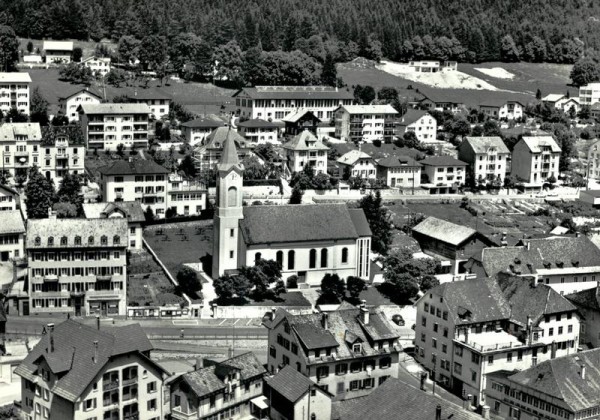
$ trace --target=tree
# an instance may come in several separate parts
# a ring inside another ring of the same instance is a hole
[[[377,93],[377,99],[386,103],[391,103],[396,100],[398,99],[398,92],[395,88],[391,87],[382,87]]]
[[[82,56],[83,56],[83,52],[82,48],[78,47],[74,47],[73,50],[72,55],[72,59],[73,61],[78,63],[81,62]]]
[[[33,43],[32,41],[28,41],[26,48],[27,52],[30,54],[32,54],[34,46],[33,47]]]
[[[138,50],[138,57],[144,69],[151,69],[158,72],[165,66],[167,59],[167,41],[164,36],[154,35],[147,35],[141,41]]]
[[[56,214],[58,218],[74,218],[78,216],[78,211],[76,205],[68,202],[57,202],[52,207]]]
[[[281,280],[281,267],[279,263],[273,260],[260,259],[254,262],[255,266],[242,266],[239,270],[240,275],[248,279],[250,285],[253,286],[253,295],[255,299],[263,299],[267,297],[272,297],[276,292],[269,289],[272,284]]]
[[[400,138],[395,142],[397,146],[402,147],[414,148],[418,148],[420,146],[420,142],[416,135],[417,134],[413,131],[407,131],[403,134],[402,138]]]
[[[363,209],[372,233],[371,246],[372,250],[382,255],[386,255],[392,242],[392,231],[393,225],[388,210],[382,204],[381,192],[378,189],[375,194],[371,193],[360,200],[359,207]]]
[[[202,290],[202,283],[198,276],[198,273],[193,269],[187,266],[183,266],[178,272],[176,276],[180,291],[188,295],[196,295],[196,292]]]
[[[147,206],[147,207],[144,213],[145,218],[146,222],[150,222],[156,219],[155,218],[154,212],[150,206]]]
[[[498,124],[495,120],[488,120],[484,123],[483,128],[483,132],[484,136],[495,136],[502,137],[502,133]]]
[[[583,86],[593,82],[596,82],[600,80],[600,64],[595,60],[591,58],[586,57],[577,61],[573,66],[570,75],[570,77],[574,85],[579,86]]]
[[[242,50],[237,41],[233,40],[226,44],[222,45],[215,49],[212,60],[215,64],[215,79],[220,80],[227,81],[236,87],[241,87],[243,84],[243,70],[244,56]]]
[[[411,252],[407,249],[399,249],[391,253],[382,260],[387,292],[397,301],[406,301],[415,297],[419,289],[425,290],[435,284],[437,280],[434,276],[440,269],[440,263],[432,259],[418,259],[413,257]]]
[[[345,285],[343,280],[339,278],[338,274],[334,274],[326,273],[321,282],[321,295],[319,299],[320,302],[339,303],[342,301],[345,295]]]
[[[42,95],[40,91],[39,87],[35,87],[31,95],[31,111],[30,116],[31,122],[36,122],[43,126],[47,126],[49,122],[47,110],[48,108],[48,102]]]
[[[15,33],[12,27],[5,25],[0,25],[0,72],[7,72],[16,71],[16,65],[19,59],[19,42]]]
[[[41,174],[36,165],[29,169],[28,177],[28,181],[25,188],[25,201],[27,212],[27,217],[32,219],[48,217],[48,211],[56,200],[56,195],[52,183]]]
[[[513,62],[520,61],[520,52],[514,40],[511,35],[507,35],[502,38],[501,43],[501,55],[502,61]]]
[[[185,176],[189,178],[195,178],[197,174],[197,169],[192,157],[190,154],[187,154],[181,162],[178,169],[184,172]]]
[[[117,88],[121,86],[121,84],[125,83],[127,79],[127,74],[124,70],[116,68],[112,68],[110,72],[107,74],[106,78],[106,82],[111,85]]]
[[[14,123],[19,122],[27,122],[28,118],[26,114],[13,107],[5,114],[4,119],[6,122],[11,121]]]
[[[244,275],[224,275],[213,281],[214,290],[219,299],[219,300],[226,301],[235,297],[243,299],[249,294],[251,287],[249,280]]]
[[[74,207],[67,209],[71,212],[74,208],[75,216],[72,217],[78,216],[83,214],[83,196],[81,193],[81,177],[77,174],[72,174],[67,172],[63,177],[56,195],[58,202],[67,203]]]
[[[120,157],[123,158],[124,156],[125,146],[123,143],[119,143],[117,146],[116,150],[116,154]]]
[[[367,86],[356,85],[354,89],[354,95],[355,101],[361,104],[370,104],[376,97],[376,93],[373,87]]]
[[[324,62],[322,71],[321,76],[321,82],[323,85],[336,86],[337,80],[337,71],[335,62],[331,54],[327,54]]]
[[[537,100],[541,100],[542,98],[542,93],[540,89],[538,88],[536,92],[536,98]]]
[[[362,279],[355,276],[351,276],[346,279],[346,288],[351,298],[355,301],[357,301],[361,292],[367,289],[366,282]]]
[[[303,191],[297,183],[293,188],[291,194],[289,201],[289,204],[301,204],[302,202],[302,198],[304,193]]]

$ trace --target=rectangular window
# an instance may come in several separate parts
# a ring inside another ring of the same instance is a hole
[[[152,393],[157,391],[157,385],[156,381],[152,381],[147,384],[147,393]]]

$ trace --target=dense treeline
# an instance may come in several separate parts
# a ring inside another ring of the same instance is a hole
[[[12,25],[19,36],[38,38],[112,39],[117,40],[129,35],[141,40],[149,36],[160,36],[171,42],[179,33],[194,33],[214,48],[236,39],[243,51],[260,43],[264,51],[308,50],[311,44],[341,42],[345,50],[367,56],[380,42],[382,55],[397,60],[416,58],[452,58],[468,61],[517,60],[573,63],[580,57],[585,47],[600,50],[600,3],[592,0],[473,0],[453,1],[431,0],[316,0],[307,2],[296,0],[98,0],[0,0],[0,23]]]

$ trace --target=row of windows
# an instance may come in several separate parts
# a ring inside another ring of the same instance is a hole
[[[63,235],[60,239],[60,246],[68,246],[68,237]],[[120,245],[120,235],[115,235],[112,239],[112,245]],[[100,245],[108,245],[108,238],[106,235],[102,235],[100,239]],[[51,236],[47,238],[47,246],[55,246],[55,238]],[[82,236],[75,236],[74,241],[75,246],[82,245]],[[87,240],[87,245],[94,245],[96,239],[92,236],[89,236]],[[34,240],[34,244],[41,247],[42,241],[41,237],[37,236]]]
[[[110,251],[89,251],[87,252],[56,252],[58,253],[50,252],[45,253],[35,252],[31,254],[31,261],[73,261],[106,260],[110,259]],[[120,259],[121,255],[120,251],[114,251],[112,254],[113,259]]]
[[[563,409],[547,402],[537,397],[496,382],[492,382],[492,389],[501,392],[510,397],[528,404],[552,414],[568,419],[570,417],[570,413]],[[497,403],[495,406],[496,411],[499,411],[499,407]],[[595,410],[599,410],[597,406]],[[512,410],[514,413],[515,409]],[[520,417],[513,417],[516,418]]]

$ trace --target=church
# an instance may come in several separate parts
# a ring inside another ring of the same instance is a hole
[[[243,206],[243,171],[232,136],[227,136],[220,161],[217,165],[216,207],[214,217],[214,232],[212,277],[215,279],[229,271],[233,271],[242,266],[252,265],[259,259],[274,260],[280,263],[283,279],[296,274],[299,287],[318,287],[324,275],[328,273],[335,274],[344,279],[350,276],[356,276],[365,279],[369,279],[371,232],[363,209],[350,209],[344,204],[307,204],[293,205]]]

